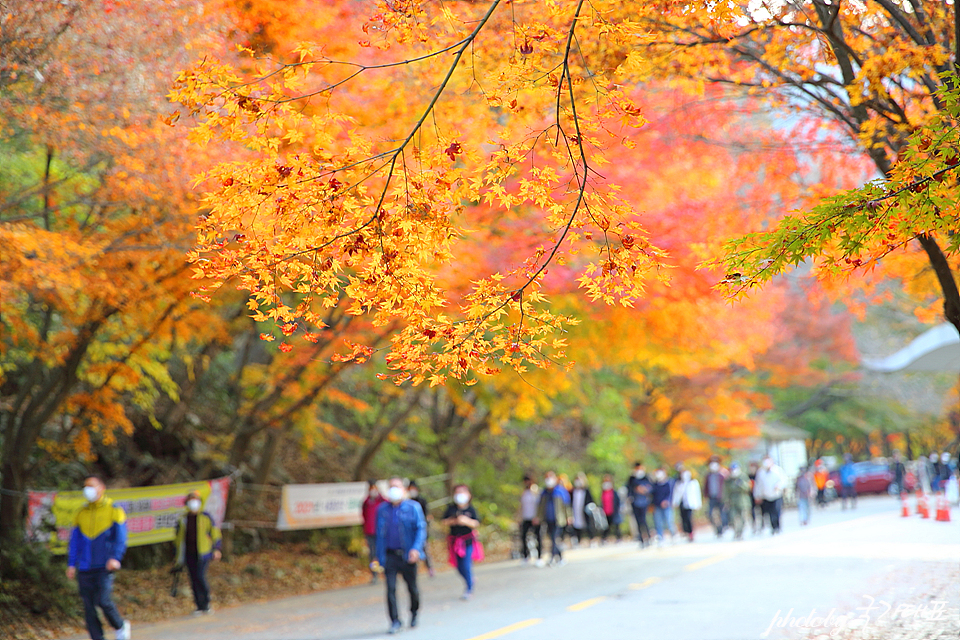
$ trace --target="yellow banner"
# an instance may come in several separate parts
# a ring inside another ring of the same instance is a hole
[[[128,547],[160,543],[174,540],[174,528],[179,517],[184,513],[186,496],[191,491],[199,492],[204,502],[203,510],[209,512],[218,526],[223,523],[229,479],[223,478],[217,480],[124,489],[107,490],[105,495],[113,500],[115,505],[123,508],[127,517]],[[56,554],[65,554],[77,514],[86,501],[80,491],[60,492],[30,492],[28,518],[28,535],[31,539],[48,541],[52,552]],[[56,531],[49,531],[52,526]]]

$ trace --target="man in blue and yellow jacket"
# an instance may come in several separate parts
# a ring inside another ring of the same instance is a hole
[[[103,628],[96,607],[101,609],[112,627],[116,629],[116,640],[130,640],[130,624],[122,619],[112,599],[114,572],[120,569],[122,559],[126,549],[127,534],[125,525],[126,515],[122,508],[114,506],[113,501],[104,496],[105,485],[97,475],[86,478],[83,492],[87,502],[78,513],[69,543],[67,578],[77,578],[80,593],[84,606],[86,625],[92,640],[104,640]]]
[[[201,511],[202,499],[198,492],[190,492],[186,497],[187,512],[180,517],[175,529],[175,543],[177,551],[177,566],[187,566],[196,607],[196,613],[211,613],[209,586],[206,577],[206,571],[211,559],[220,559],[221,533],[209,513]]]

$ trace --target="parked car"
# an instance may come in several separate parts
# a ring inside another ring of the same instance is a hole
[[[887,464],[879,462],[865,461],[854,463],[855,479],[855,487],[857,494],[882,493],[896,493],[897,489],[893,482],[894,476]],[[917,483],[914,474],[908,470],[904,482],[907,491],[912,491]],[[838,491],[841,484],[839,470],[831,472],[830,477]]]

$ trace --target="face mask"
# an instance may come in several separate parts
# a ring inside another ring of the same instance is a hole
[[[409,491],[409,496],[412,498],[416,498],[419,494],[418,490],[414,489],[413,489]]]
[[[711,472],[716,472],[718,471],[720,467],[719,463],[713,462],[709,464],[709,468]]]
[[[612,489],[613,487],[613,483],[611,482],[604,482],[602,486],[603,486],[603,489],[608,490]]]
[[[937,458],[936,454],[935,453],[931,453],[929,458],[931,461],[936,462]]]
[[[691,472],[687,471],[684,471],[682,475],[684,481],[689,481],[691,478]]]
[[[98,490],[96,487],[88,486],[83,487],[83,494],[86,500],[91,503],[97,500],[98,496]]]
[[[641,479],[645,477],[645,471],[641,469],[634,472],[636,473],[634,474],[636,478]]]
[[[948,463],[950,459],[950,457],[948,453],[944,453],[941,457],[941,461],[944,463]]]
[[[200,511],[201,505],[201,501],[196,499],[191,499],[186,502],[187,507],[191,512],[196,513]]]
[[[555,478],[548,478],[546,479],[545,480],[545,486],[548,488],[552,488],[556,486],[556,482],[557,482]]]
[[[392,486],[388,490],[388,498],[390,502],[397,503],[403,499],[404,491],[401,487]]]
[[[467,504],[469,501],[469,494],[460,492],[455,494],[454,499],[457,504],[462,506]]]
[[[741,469],[737,468],[731,472],[731,475],[734,477],[739,477],[741,474]]]
[[[657,472],[655,477],[658,482],[663,482],[666,478],[666,473],[662,471],[658,471],[660,472]]]

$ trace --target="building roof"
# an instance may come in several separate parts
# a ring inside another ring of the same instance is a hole
[[[960,372],[960,335],[955,327],[949,323],[943,323],[923,333],[898,352],[883,358],[863,358],[862,363],[864,367],[870,370],[885,373],[904,371],[947,372]]]

